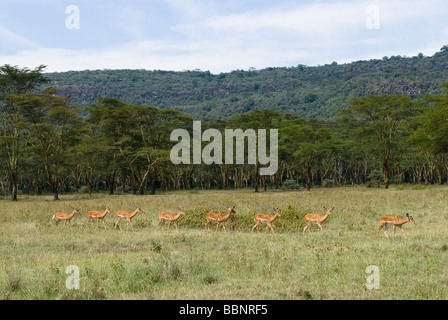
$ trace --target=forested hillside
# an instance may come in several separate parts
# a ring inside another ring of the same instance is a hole
[[[392,56],[379,59],[342,64],[335,63],[314,67],[300,65],[292,68],[269,68],[261,70],[240,70],[216,75],[201,70],[180,72],[165,71],[127,70],[102,70],[54,73],[46,73],[52,80],[44,86],[54,86],[58,91],[58,95],[71,97],[71,103],[87,107],[103,97],[116,98],[128,104],[153,106],[161,108],[180,108],[188,115],[200,120],[224,119],[256,109],[273,109],[308,118],[327,120],[334,119],[338,110],[348,108],[350,99],[359,98],[371,94],[395,94],[406,95],[414,99],[429,94],[442,94],[440,85],[448,81],[448,46],[444,46],[439,52],[430,57],[426,57],[421,54],[413,57]]]

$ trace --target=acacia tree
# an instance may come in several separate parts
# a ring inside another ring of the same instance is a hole
[[[410,138],[411,142],[415,145],[420,152],[426,155],[426,160],[434,163],[437,173],[438,179],[440,184],[443,184],[443,176],[442,172],[448,167],[446,163],[447,159],[448,149],[448,82],[442,86],[446,90],[446,95],[430,96],[425,98],[431,103],[422,114],[415,119],[414,124],[416,129]]]
[[[42,74],[45,67],[42,65],[33,70],[25,68],[20,68],[6,64],[0,67],[0,130],[1,134],[0,139],[0,146],[6,160],[8,172],[12,182],[11,199],[17,202],[17,195],[19,175],[19,161],[25,149],[27,141],[26,138],[28,128],[26,127],[19,109],[13,97],[20,96],[31,92],[41,84],[50,80]]]
[[[419,110],[417,105],[410,97],[399,95],[372,95],[358,99],[354,99],[350,100],[351,108],[341,111],[342,121],[350,128],[352,133],[359,138],[362,137],[371,147],[371,152],[378,153],[381,158],[384,182],[386,190],[389,186],[390,172],[393,165],[395,165],[405,150],[405,142],[410,130],[410,119],[418,114]]]
[[[262,110],[252,110],[246,114],[240,115],[233,117],[227,121],[226,126],[230,127],[239,128],[243,130],[251,129],[255,130],[256,142],[258,145],[258,129],[266,129],[266,141],[270,141],[270,129],[278,129],[279,123],[282,117],[281,113],[276,110],[268,110],[264,109]],[[253,181],[255,192],[259,192],[260,183],[263,183],[264,192],[267,188],[267,180],[264,175],[263,180],[260,175],[260,169],[259,156],[257,152],[256,163],[254,169],[254,177]]]
[[[29,132],[27,138],[27,142],[37,155],[39,155],[45,172],[47,182],[53,194],[55,200],[59,200],[59,194],[58,190],[60,182],[59,177],[63,166],[67,161],[65,153],[69,146],[74,144],[79,138],[80,134],[79,129],[82,128],[82,121],[79,115],[79,108],[75,106],[69,106],[67,98],[54,96],[56,92],[53,88],[49,88],[38,94],[26,94],[10,97],[19,108],[19,112]]]
[[[312,184],[312,171],[318,168],[319,161],[327,154],[332,153],[336,147],[337,140],[327,128],[314,129],[312,126],[298,122],[295,120],[284,124],[280,131],[280,141],[282,158],[292,163],[293,166],[300,168],[300,174],[302,178],[302,182],[307,191],[310,191]]]
[[[100,140],[109,151],[109,155],[115,159],[115,163],[121,160],[131,177],[132,185],[134,193],[143,194],[147,183],[150,177],[153,186],[151,192],[155,194],[155,182],[161,171],[160,166],[162,162],[169,159],[170,133],[173,129],[191,118],[183,115],[177,110],[166,109],[162,110],[154,107],[133,105],[127,104],[118,99],[103,98],[94,106],[90,110],[89,121],[98,128]],[[113,172],[119,169],[113,166]]]

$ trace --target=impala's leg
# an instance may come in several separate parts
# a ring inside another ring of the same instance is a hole
[[[395,239],[396,228],[395,224],[393,227],[393,233]]]
[[[217,226],[215,230],[215,234],[216,233],[220,225],[219,221],[218,223],[217,221]]]
[[[120,218],[118,218],[116,223],[115,224],[115,228],[114,228],[115,230],[118,224],[119,230],[121,230],[120,223]]]
[[[384,233],[386,237],[387,239],[388,237],[387,232],[388,226],[387,222],[384,226]]]
[[[178,231],[178,228],[177,221],[174,221],[174,224],[176,228],[176,231]]]
[[[318,227],[319,227],[321,232],[323,232],[323,229],[320,223],[317,223]]]
[[[258,230],[258,223],[256,220],[256,223],[251,230],[251,234],[256,227],[257,227],[257,232]]]
[[[380,225],[376,232],[376,236],[378,236],[379,232],[380,232],[384,225],[385,224],[380,224]]]
[[[406,237],[406,235],[403,228],[401,227],[403,226],[400,226],[401,232],[402,230],[402,235],[403,235],[405,239]]]
[[[224,232],[226,232],[225,224],[224,223],[222,224]]]
[[[308,219],[306,222],[307,225],[305,226],[304,231],[307,230],[308,230],[309,233],[311,233],[311,229],[310,231],[311,227],[311,223]]]
[[[133,232],[135,232],[135,231],[132,224],[131,220],[129,218],[127,219],[129,224],[130,224],[131,227]]]
[[[274,235],[275,233],[273,229],[271,224],[268,224],[268,225],[271,230]]]
[[[106,229],[106,225],[105,224],[104,219],[101,220],[104,227],[104,229]]]

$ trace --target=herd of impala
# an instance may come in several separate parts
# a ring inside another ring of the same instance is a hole
[[[381,217],[379,227],[376,232],[376,236],[384,227],[384,234],[388,239],[387,230],[388,226],[393,226],[393,232],[395,237],[396,227],[399,227],[405,237],[404,231],[402,227],[405,223],[410,222],[415,223],[413,217],[407,213],[405,219],[395,215],[386,215]],[[227,221],[232,213],[236,213],[235,206],[228,208],[227,214],[212,212],[206,213],[206,219],[205,230],[210,232],[209,224],[213,222],[217,223],[216,232],[221,224],[223,229],[226,232],[224,223]],[[306,225],[303,230],[303,234],[307,229],[310,233],[311,224],[316,224],[323,233],[322,222],[323,224],[335,208],[328,209],[324,206],[325,214],[309,213],[304,218]],[[251,234],[256,228],[259,233],[259,223],[266,224],[266,232],[269,227],[273,234],[272,222],[278,217],[281,216],[279,208],[274,208],[274,215],[259,213],[254,216],[255,225],[251,228]],[[185,214],[185,210],[178,207],[178,213],[174,214],[169,212],[160,212],[156,229],[161,223],[163,231],[163,224],[168,222],[168,230],[173,222],[178,231],[177,221],[180,216]],[[134,230],[131,220],[138,212],[143,212],[141,208],[137,206],[134,211],[121,210],[116,212],[116,219],[114,230],[118,226],[121,231],[120,220],[127,220],[127,230],[129,226]],[[104,218],[110,211],[110,207],[107,205],[105,211],[92,210],[88,212],[88,225],[95,220],[97,221],[98,228],[100,220],[105,228]],[[80,213],[79,209],[73,208],[72,213],[60,212],[56,212],[52,218],[56,224],[63,220],[65,226],[68,221],[71,225],[71,220],[76,213]]]

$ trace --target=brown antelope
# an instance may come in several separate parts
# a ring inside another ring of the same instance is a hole
[[[176,228],[176,230],[178,230],[177,221],[180,216],[181,215],[185,215],[185,210],[178,207],[177,209],[179,210],[178,214],[175,214],[167,212],[160,212],[159,214],[159,218],[156,229],[158,229],[160,223],[161,224],[163,221],[162,228],[163,231],[163,224],[166,222],[168,222],[168,230],[173,221]]]
[[[72,208],[73,211],[70,213],[60,212],[56,212],[51,219],[55,221],[55,224],[57,224],[62,220],[64,221],[64,225],[68,224],[67,223],[67,220],[71,225],[71,220],[75,214],[76,213],[80,213],[78,209],[76,208]]]
[[[231,214],[232,213],[236,213],[235,208],[235,206],[231,207],[233,208],[228,208],[228,210],[227,214],[216,213],[214,212],[210,212],[206,214],[206,219],[207,221],[205,225],[205,229],[206,231],[210,231],[209,224],[212,222],[217,222],[217,226],[215,232],[217,231],[221,223],[222,223],[223,229],[226,233],[224,222],[228,220]]]
[[[106,205],[106,209],[103,213],[103,211],[93,210],[88,212],[88,218],[87,225],[89,225],[91,219],[92,220],[97,220],[97,227],[99,227],[99,221],[101,220],[105,230],[106,228],[104,221],[105,216],[109,213],[110,213],[110,207]],[[93,224],[93,221],[92,222]]]
[[[334,210],[334,207],[330,209],[328,209],[325,207],[323,207],[326,212],[324,215],[312,213],[307,214],[304,218],[307,225],[306,225],[303,230],[303,234],[307,229],[310,233],[311,223],[315,224],[319,227],[321,232],[323,232],[323,229],[321,224],[326,221],[332,210]]]
[[[140,207],[137,206],[135,210],[133,212],[124,210],[116,212],[117,220],[114,227],[115,230],[118,224],[118,226],[121,231],[120,222],[120,221],[126,219],[128,223],[126,228],[127,230],[130,224],[133,231],[134,232],[135,231],[132,224],[131,219],[139,212],[143,212]]]
[[[266,224],[266,231],[267,231],[269,227],[274,235],[274,231],[271,224],[277,217],[281,216],[278,207],[277,209],[273,208],[275,214],[273,215],[259,213],[254,216],[254,219],[256,223],[253,227],[251,231],[251,234],[256,227],[258,234],[259,232],[259,224],[262,223]]]
[[[394,215],[386,215],[380,218],[380,224],[378,229],[376,233],[376,237],[378,234],[384,226],[384,233],[387,238],[388,238],[387,231],[387,229],[389,225],[393,225],[393,227],[394,237],[395,237],[396,226],[400,228],[404,237],[406,237],[406,236],[403,229],[402,228],[403,224],[404,224],[410,221],[415,224],[414,218],[408,214],[410,213],[406,213],[406,218],[402,218],[398,216]]]

